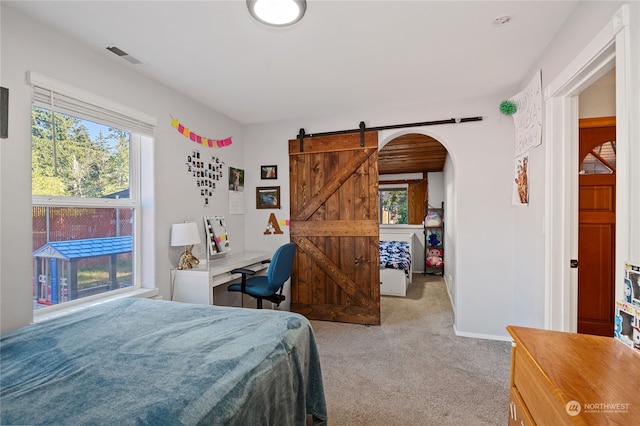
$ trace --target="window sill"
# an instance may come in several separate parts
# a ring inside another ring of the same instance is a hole
[[[159,289],[155,288],[142,288],[133,290],[85,302],[63,307],[57,309],[42,311],[34,311],[33,316],[33,323],[38,323],[56,318],[94,306],[116,300],[133,297],[144,298],[149,298],[156,297],[159,293]]]
[[[379,224],[380,229],[422,229],[424,225],[420,224]]]

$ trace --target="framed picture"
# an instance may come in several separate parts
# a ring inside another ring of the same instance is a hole
[[[277,165],[264,165],[262,166],[261,167],[261,179],[265,180],[272,179],[277,179]]]
[[[280,209],[280,186],[275,186],[271,187],[256,187],[256,205],[257,209]]]
[[[245,175],[244,170],[231,167],[229,167],[229,191],[234,191],[238,192],[240,191],[244,191],[244,181]]]

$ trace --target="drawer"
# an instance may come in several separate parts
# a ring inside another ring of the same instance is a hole
[[[520,347],[516,346],[515,349],[514,369],[513,373],[514,377],[513,383],[524,405],[530,414],[533,422],[542,425],[552,425],[557,426],[574,424],[573,417],[568,415],[565,408],[566,402],[562,402],[563,398],[559,394],[559,390],[552,385],[544,374],[533,361],[528,353]]]
[[[210,280],[213,287],[219,286],[228,283],[235,282],[235,281],[239,282],[243,275],[239,273],[224,272],[226,273],[217,274],[211,273]],[[260,271],[268,269],[269,263],[256,263],[249,265],[243,266],[244,269],[249,269],[254,271],[257,275],[261,275]],[[250,275],[246,277],[249,278],[256,275]]]
[[[511,387],[510,393],[509,410],[509,426],[535,426],[535,423],[521,397],[518,391],[515,387]]]

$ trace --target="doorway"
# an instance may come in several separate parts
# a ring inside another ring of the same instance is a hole
[[[445,202],[445,176],[452,176],[451,170],[446,173],[445,169],[452,167],[447,148],[437,139],[427,133],[410,131],[406,133],[392,133],[380,138],[378,161],[378,169],[381,187],[403,184],[407,186],[407,197],[405,201],[407,213],[407,220],[405,225],[400,225],[393,229],[395,225],[385,225],[384,220],[381,225],[388,233],[404,233],[409,232],[414,234],[413,255],[414,272],[426,272],[426,258],[425,253],[426,247],[424,223],[428,208],[440,208],[446,204],[445,216],[449,211],[449,204]],[[444,244],[445,235],[440,235],[440,243]],[[451,187],[454,182],[449,182]]]
[[[578,270],[578,305],[577,332],[582,333],[613,337],[614,323],[615,285],[615,231],[616,213],[615,209],[616,181],[616,139],[615,117],[581,119],[579,127],[579,179],[578,252],[579,265]]]
[[[576,332],[578,328],[578,275],[577,271],[578,245],[578,98],[579,94],[611,69],[615,68],[616,82],[616,146],[618,161],[616,170],[615,211],[616,211],[614,281],[616,299],[620,297],[624,259],[628,256],[629,200],[625,195],[629,185],[629,172],[624,160],[629,154],[630,117],[628,103],[630,66],[628,17],[629,11],[628,5],[623,5],[612,17],[608,23],[573,61],[545,88],[547,94],[545,120],[548,124],[546,132],[546,164],[545,261],[545,327],[554,330]]]

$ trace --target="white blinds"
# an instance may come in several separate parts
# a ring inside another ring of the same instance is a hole
[[[99,123],[108,126],[114,127],[149,136],[153,136],[157,122],[157,118],[82,90],[31,71],[28,75],[28,79],[32,87],[33,104],[42,107]]]

